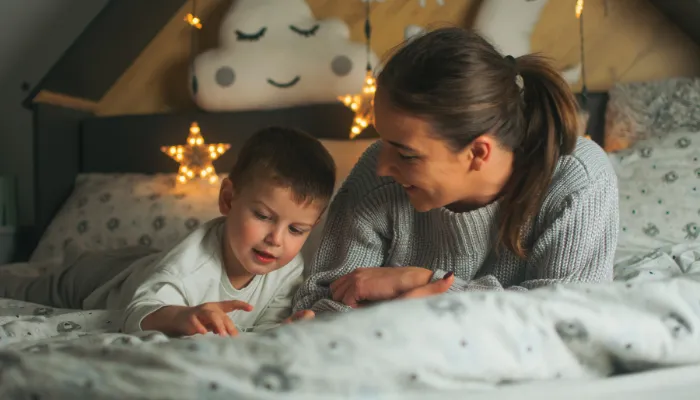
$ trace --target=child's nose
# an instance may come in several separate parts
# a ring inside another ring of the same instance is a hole
[[[281,245],[281,230],[277,229],[270,232],[268,234],[265,239],[265,242],[269,245],[273,246],[278,247]]]

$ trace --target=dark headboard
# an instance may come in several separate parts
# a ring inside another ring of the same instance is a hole
[[[174,173],[178,166],[173,160],[160,152],[160,146],[183,144],[187,137],[190,124],[194,121],[198,123],[205,141],[209,143],[230,143],[232,148],[213,164],[221,171],[232,165],[235,157],[243,142],[255,131],[271,125],[292,126],[306,131],[320,139],[333,140],[347,140],[353,116],[352,112],[341,104],[334,103],[273,110],[217,113],[194,112],[187,114],[166,114],[107,117],[95,117],[85,113],[46,104],[35,104],[35,222],[32,247],[38,239],[72,191],[76,176],[81,173]],[[607,93],[590,93],[586,103],[590,114],[587,132],[595,141],[602,143],[603,124]],[[359,138],[376,138],[376,132],[369,127]]]

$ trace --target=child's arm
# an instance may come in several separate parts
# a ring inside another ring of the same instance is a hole
[[[204,334],[210,331],[222,336],[234,336],[238,334],[238,330],[226,313],[236,310],[252,311],[252,306],[247,303],[235,300],[205,303],[195,307],[175,306],[166,306],[150,314],[143,319],[140,327],[144,330],[154,330],[162,332],[169,336],[188,336],[196,334]]]
[[[160,271],[148,277],[136,290],[133,298],[127,307],[124,317],[123,330],[127,333],[149,330],[156,330],[170,336],[186,336],[211,331],[220,335],[235,335],[239,332],[227,314],[235,310],[252,311],[252,306],[243,302],[233,300],[229,301],[213,302],[190,306],[192,302],[188,295],[183,281],[178,277],[169,273]]]
[[[173,323],[173,318],[167,319],[166,317],[173,317],[177,308],[188,308],[189,304],[184,283],[179,277],[165,272],[159,271],[149,276],[139,285],[125,311],[123,318],[123,332],[130,333],[145,330],[156,330],[166,333],[175,330],[169,325]],[[148,322],[144,325],[146,318]]]

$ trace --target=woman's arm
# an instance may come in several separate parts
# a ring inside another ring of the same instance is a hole
[[[483,290],[527,290],[558,283],[611,281],[613,273],[612,269],[619,231],[619,217],[617,181],[615,173],[603,173],[591,180],[591,184],[584,189],[564,198],[559,207],[556,215],[548,218],[549,222],[540,231],[535,241],[529,256],[526,280],[515,286],[504,288],[493,275],[487,275],[468,282],[458,278],[448,291]],[[433,277],[433,281],[444,277],[445,271],[437,270]]]
[[[332,300],[330,286],[336,280],[352,272],[359,267],[379,267],[383,265],[388,248],[390,242],[367,219],[358,209],[356,196],[352,196],[352,191],[344,187],[338,193],[330,206],[320,245],[311,262],[310,274],[295,296],[294,303],[294,312],[309,308],[317,313],[325,311],[348,311],[350,307],[340,302]],[[353,180],[349,179],[345,185],[354,185]]]

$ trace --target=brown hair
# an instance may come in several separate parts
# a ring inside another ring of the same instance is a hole
[[[577,140],[577,106],[576,101],[566,82],[544,57],[536,55],[526,55],[518,58],[504,57],[489,42],[473,31],[450,27],[438,29],[412,39],[396,50],[377,78],[378,87],[387,94],[392,104],[399,109],[425,119],[433,126],[435,133],[448,142],[455,151],[462,150],[476,138],[484,134],[493,134],[503,147],[514,152],[513,173],[503,192],[501,200],[498,242],[523,259],[527,252],[523,239],[523,229],[539,211],[559,158],[573,151]]]
[[[271,179],[281,186],[290,188],[300,203],[316,201],[327,203],[330,199],[334,190],[336,174],[336,167],[332,157],[319,140],[304,132],[296,129],[280,127],[270,127],[261,130],[252,135],[244,144],[239,153],[235,164],[230,172],[229,177],[235,188],[240,188],[257,179]]]

